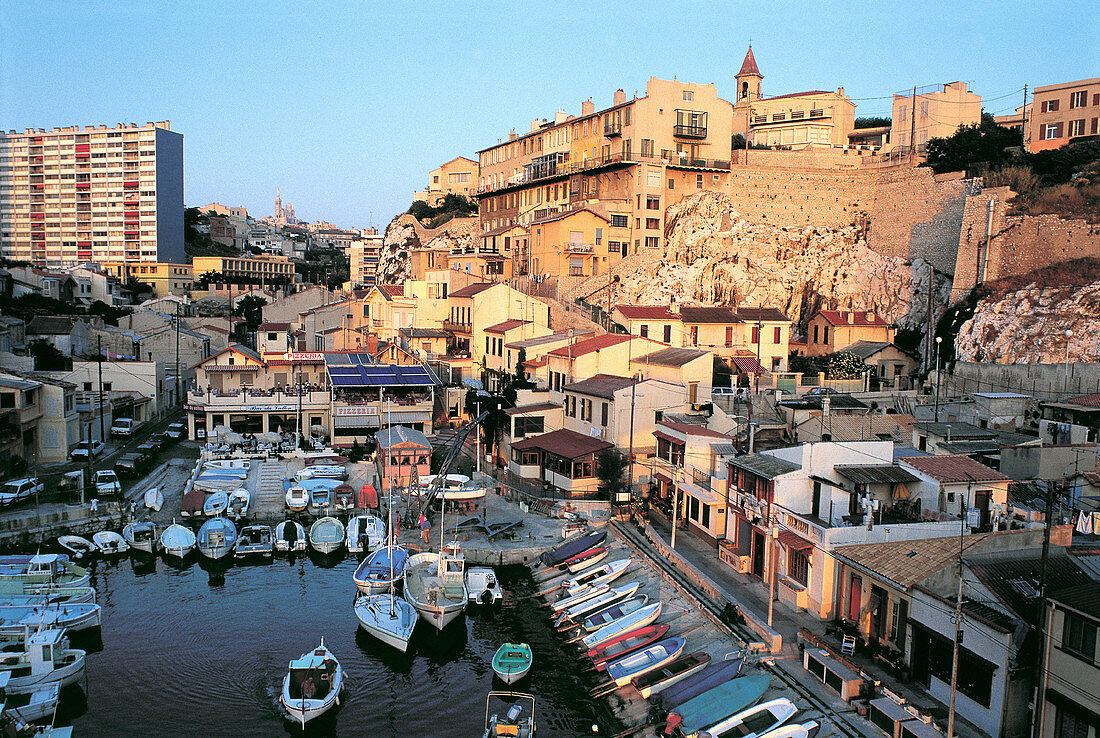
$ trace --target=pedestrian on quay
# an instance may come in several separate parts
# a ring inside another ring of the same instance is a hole
[[[429,542],[429,537],[431,525],[427,518],[421,513],[419,519],[419,525],[423,542],[426,544]]]

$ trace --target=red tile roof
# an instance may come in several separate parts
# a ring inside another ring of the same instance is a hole
[[[483,291],[490,288],[495,285],[492,283],[475,283],[450,293],[450,297],[459,298],[471,298]]]
[[[286,322],[264,322],[257,326],[257,331],[273,331],[290,330],[290,323]]]
[[[625,318],[632,320],[676,320],[677,316],[672,313],[667,306],[655,305],[618,305],[614,308],[619,311]]]
[[[512,444],[512,449],[522,450],[531,448],[543,450],[567,459],[574,459],[592,453],[596,453],[606,448],[614,447],[612,443],[567,429],[560,429],[518,441]]]
[[[657,422],[657,426],[662,426],[681,433],[688,435],[723,438],[730,439],[728,435],[719,432],[702,425],[688,424],[662,420]]]
[[[736,76],[751,74],[762,76],[755,61],[751,46],[750,46],[744,59],[741,69]]]
[[[831,92],[822,90],[811,90],[806,91],[773,96],[765,96],[763,100],[771,100],[796,97],[812,95],[831,94]]]
[[[782,311],[777,308],[768,306],[756,306],[752,307],[740,307],[735,310],[738,317],[745,321],[789,321],[789,319]]]
[[[404,296],[404,285],[392,284],[383,284],[378,286],[379,290],[392,297],[395,296]]]
[[[568,357],[578,357],[631,340],[631,336],[620,334],[613,334],[609,333],[598,336],[549,351],[548,355]]]
[[[510,319],[486,328],[484,330],[486,333],[503,334],[512,329],[531,323],[531,321],[515,319]]]
[[[844,311],[822,310],[815,314],[815,318],[818,314],[833,326],[843,325],[862,326],[875,326],[886,327],[887,323],[882,318],[870,311]],[[867,319],[868,314],[872,315],[872,320]]]
[[[1074,397],[1064,401],[1065,404],[1070,404],[1088,407],[1095,407],[1100,408],[1100,394],[1087,394]]]
[[[933,455],[931,456],[909,457],[902,458],[899,462],[925,474],[942,483],[1010,481],[1009,477],[980,463],[965,455]]]

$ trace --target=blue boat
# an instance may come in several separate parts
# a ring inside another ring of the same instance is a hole
[[[542,554],[540,559],[545,566],[556,566],[567,560],[572,558],[583,552],[600,544],[606,537],[606,531],[600,531],[566,541],[555,548]]]
[[[684,736],[692,736],[707,727],[715,724],[743,710],[758,701],[769,687],[770,675],[752,675],[731,680],[709,690],[677,706],[669,715],[676,714],[681,718],[680,729]]]
[[[202,554],[211,559],[218,559],[228,555],[233,551],[237,538],[237,531],[232,521],[226,518],[218,516],[206,521],[200,528],[196,537],[197,547]]]
[[[737,677],[741,671],[744,661],[742,657],[732,660],[712,663],[694,677],[663,691],[655,698],[661,706],[670,710],[676,706],[705,692]]]
[[[394,582],[400,580],[404,573],[409,556],[408,552],[399,546],[387,545],[377,549],[359,564],[353,575],[353,580],[360,591],[366,594],[377,594],[389,592]]]

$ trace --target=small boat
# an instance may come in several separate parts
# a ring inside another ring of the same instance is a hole
[[[562,611],[555,622],[555,626],[561,629],[567,629],[592,614],[611,607],[635,595],[640,585],[638,582],[630,582],[616,588],[610,588],[595,597],[585,600],[580,603]]]
[[[624,686],[634,678],[661,667],[677,658],[682,651],[685,644],[685,639],[678,637],[663,640],[607,663],[605,670],[609,677],[620,687]]]
[[[440,482],[441,487],[439,493],[440,497],[448,491],[456,491],[471,484],[471,477],[461,474],[447,474]],[[423,496],[435,482],[439,481],[439,475],[435,474],[430,474],[421,478],[415,490],[418,496]]]
[[[95,603],[59,603],[39,605],[0,605],[0,636],[23,636],[28,630],[49,629],[76,631],[97,627],[101,624],[102,607]]]
[[[573,573],[580,573],[594,566],[607,557],[610,550],[608,546],[591,549],[583,554],[569,561],[565,565],[568,570]]]
[[[16,594],[9,590],[4,591],[0,596],[0,600],[5,605],[43,608],[47,607],[89,603],[96,603],[96,593],[94,587],[43,587],[36,592],[30,591]]]
[[[318,553],[329,554],[341,548],[344,543],[345,533],[344,526],[334,517],[323,517],[314,522],[309,529],[309,542]]]
[[[310,490],[309,489],[310,505],[316,510],[321,510],[328,507],[331,499],[331,490],[321,487],[316,487]]]
[[[708,726],[712,726],[727,718],[740,712],[760,700],[770,684],[770,676],[762,674],[757,674],[738,678],[725,682],[675,707],[669,714],[678,716],[680,720],[680,729],[684,736],[694,735]]]
[[[196,537],[197,541],[197,547],[202,554],[211,559],[219,559],[225,557],[233,551],[238,535],[233,522],[226,518],[218,516],[206,521],[200,528]]]
[[[540,556],[540,561],[546,566],[556,566],[590,549],[599,546],[607,536],[607,531],[599,531],[590,534],[578,536],[567,540],[553,549],[545,552]]]
[[[227,492],[240,486],[242,481],[242,477],[235,475],[213,475],[209,473],[203,473],[193,483],[195,488],[200,489],[208,494],[219,491]]]
[[[624,633],[588,651],[586,656],[593,661],[594,668],[601,670],[611,661],[657,641],[664,637],[670,628],[668,624],[646,626]]]
[[[381,519],[373,515],[358,515],[349,518],[346,528],[346,544],[350,553],[372,552],[380,547],[384,543],[386,535],[385,524]]]
[[[346,480],[348,475],[346,469],[343,465],[325,464],[315,464],[306,467],[295,473],[294,477],[297,481],[320,478]]]
[[[331,452],[321,452],[306,454],[304,458],[305,466],[328,465],[342,466],[348,463],[348,458]]]
[[[564,597],[550,604],[551,608],[556,612],[560,612],[580,603],[593,598],[609,590],[611,585],[606,584],[590,585],[578,588],[569,596]]]
[[[266,557],[272,557],[274,549],[273,533],[270,526],[264,525],[249,525],[243,527],[238,536],[234,552],[235,557],[242,558],[246,556],[255,555]]]
[[[598,630],[610,623],[625,617],[638,610],[645,607],[648,603],[648,595],[637,595],[589,614],[581,621],[580,626],[583,631],[590,633]]]
[[[821,726],[817,721],[812,720],[799,724],[785,724],[766,733],[758,736],[760,738],[814,738],[819,731]]]
[[[304,528],[299,522],[287,520],[277,524],[275,528],[275,550],[281,552],[296,552],[305,551],[307,547],[306,533]]]
[[[588,570],[577,576],[567,580],[562,585],[562,590],[571,596],[582,587],[610,583],[626,572],[632,562],[632,558],[626,558],[604,563],[596,568]]]
[[[248,489],[242,487],[234,490],[228,495],[227,515],[237,520],[248,514],[251,498],[251,494]]]
[[[323,714],[339,703],[339,694],[343,686],[343,671],[337,659],[325,646],[322,638],[317,648],[290,662],[287,675],[284,679],[280,700],[292,719],[303,727],[309,721]]]
[[[149,521],[134,521],[123,526],[122,534],[125,541],[132,549],[154,554],[157,547],[156,525]]]
[[[205,501],[203,507],[203,514],[207,517],[213,517],[225,513],[229,502],[228,494],[224,491],[217,491],[210,495]]]
[[[129,550],[130,546],[126,541],[123,536],[113,531],[106,530],[98,532],[93,535],[93,541],[99,551],[102,555],[110,555],[123,553]]]
[[[389,545],[378,548],[360,563],[353,574],[353,580],[360,591],[366,594],[377,594],[390,591],[395,581],[402,579],[409,557],[408,553],[403,547]]]
[[[403,652],[407,650],[408,642],[413,632],[418,619],[416,610],[411,604],[399,597],[395,597],[392,592],[387,594],[360,594],[356,597],[354,608],[356,616],[364,630],[385,643]]]
[[[681,656],[647,673],[632,677],[630,682],[643,698],[647,698],[699,672],[706,667],[710,660],[710,655],[701,651]]]
[[[203,465],[204,469],[217,470],[242,470],[247,473],[251,465],[251,461],[247,459],[224,459],[222,460],[216,460],[206,461]]]
[[[197,539],[193,531],[183,526],[174,523],[162,532],[160,539],[160,545],[165,554],[183,559],[196,545]]]
[[[11,677],[11,672],[0,672],[0,698],[4,715],[11,718],[27,723],[32,723],[52,720],[60,699],[60,685],[56,683],[45,684],[35,691],[21,694],[7,694],[6,689]]]
[[[54,587],[86,587],[90,581],[90,575],[88,571],[70,561],[68,556],[63,554],[35,554],[33,555],[8,555],[0,556],[0,588],[17,587],[25,591],[37,591]]]
[[[534,709],[535,705],[533,696],[529,694],[510,692],[491,692],[486,697],[485,728],[482,738],[535,738],[536,728]],[[494,698],[507,704],[508,708],[506,713],[494,712],[490,714],[490,705]],[[524,711],[525,702],[529,706],[525,715]]]
[[[440,630],[463,613],[468,601],[464,573],[464,559],[460,553],[453,549],[442,553],[430,552],[417,553],[409,558],[404,571],[403,595],[416,609],[422,619]]]
[[[739,738],[758,738],[777,729],[798,712],[797,707],[787,698],[778,698],[760,704],[733,715],[707,728],[705,733],[713,738],[720,738],[727,735]]]
[[[164,503],[164,496],[159,486],[154,486],[145,492],[143,498],[145,507],[154,511],[159,511]]]
[[[97,548],[94,543],[78,535],[63,535],[58,537],[58,541],[59,545],[71,554],[75,560],[80,560],[96,552]]]
[[[291,486],[285,496],[285,501],[287,508],[294,512],[301,512],[305,511],[309,503],[309,496],[306,490],[299,486]]]
[[[185,491],[181,503],[180,512],[180,516],[186,518],[197,517],[201,517],[206,500],[206,495],[203,490],[197,487],[193,487],[189,490]]]
[[[711,689],[738,677],[744,663],[744,658],[739,656],[732,660],[725,660],[711,664],[689,681],[677,684],[662,691],[657,698],[657,703],[666,709],[670,709]]]
[[[500,603],[503,599],[503,593],[494,570],[488,567],[474,567],[466,570],[466,585],[468,596],[468,602],[486,605]]]
[[[334,506],[337,512],[347,512],[351,510],[355,507],[355,493],[353,488],[347,484],[343,484],[334,489]]]
[[[622,617],[583,637],[581,643],[584,648],[591,649],[614,638],[619,635],[648,625],[659,617],[662,607],[662,603],[657,601],[636,610]]]
[[[61,629],[49,629],[30,633],[23,643],[21,651],[6,651],[4,659],[0,660],[0,673],[7,672],[11,675],[4,691],[8,694],[18,694],[33,693],[50,684],[57,684],[60,688],[76,683],[82,678],[85,667],[85,651],[71,648]]]
[[[525,643],[514,644],[506,642],[502,644],[493,656],[492,663],[494,674],[503,682],[510,685],[520,680],[530,672],[533,662],[533,654],[530,645]]]

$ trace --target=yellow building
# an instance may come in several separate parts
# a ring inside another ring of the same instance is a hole
[[[476,186],[478,171],[478,162],[464,157],[456,157],[429,173],[428,188],[424,191],[415,192],[413,197],[414,201],[424,201],[430,206],[435,207],[439,205],[447,194],[456,194],[472,198]]]
[[[227,288],[241,289],[254,285],[266,285],[289,284],[296,281],[294,264],[284,257],[268,256],[239,257],[211,256],[195,256],[192,261],[192,273],[198,277],[204,274],[213,273],[224,275],[227,279],[240,278],[240,281],[224,283]]]
[[[807,323],[806,356],[823,355],[842,351],[853,344],[862,341],[892,343],[896,329],[889,326],[881,317],[870,311],[825,311],[816,312]]]
[[[609,260],[620,258],[629,238],[630,228],[612,227],[612,220],[590,209],[586,208],[578,210],[555,214],[533,222],[530,227],[530,273],[534,275],[543,274],[577,276],[593,276],[607,272]]]
[[[193,278],[192,265],[163,262],[103,262],[98,264],[108,273],[124,282],[130,278],[153,286],[154,297],[162,297],[168,295],[183,295],[191,290]]]
[[[923,154],[927,143],[931,138],[952,136],[960,125],[980,124],[982,110],[981,96],[969,91],[966,82],[953,82],[945,84],[938,84],[895,93],[893,97],[890,141],[894,152],[908,152],[915,142],[917,154]]]

